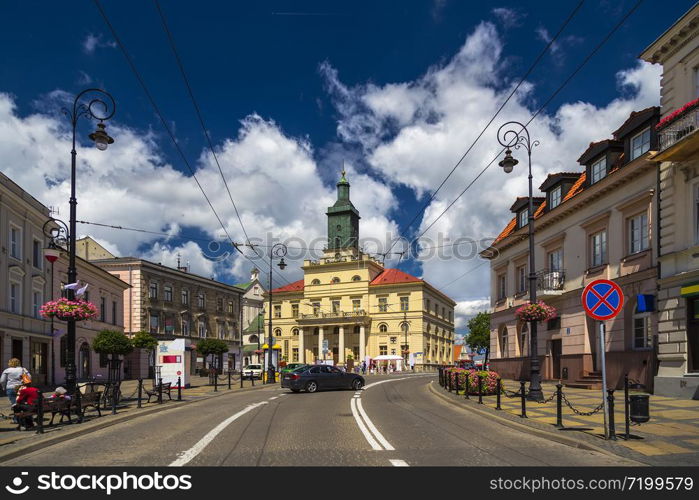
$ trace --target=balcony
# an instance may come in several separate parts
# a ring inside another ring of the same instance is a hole
[[[553,270],[545,269],[537,272],[537,293],[540,297],[561,295],[564,293],[565,283],[565,270]]]
[[[699,149],[699,134],[696,133],[699,129],[699,107],[687,112],[680,117],[674,120],[667,126],[661,129],[658,133],[658,147],[659,151],[651,158],[656,161],[686,161],[695,158]]]
[[[298,322],[315,323],[325,323],[329,320],[339,323],[349,323],[364,322],[368,315],[366,311],[362,309],[354,311],[346,312],[342,311],[332,312],[320,312],[308,314],[300,314],[298,318]]]

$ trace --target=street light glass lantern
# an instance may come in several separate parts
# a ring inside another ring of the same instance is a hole
[[[512,173],[514,166],[518,164],[518,160],[513,157],[511,153],[513,152],[507,148],[505,158],[499,162],[499,166],[502,167],[505,173]]]
[[[97,130],[88,136],[89,138],[94,141],[95,145],[99,150],[103,151],[107,149],[108,145],[113,143],[114,139],[109,136],[106,132],[104,123],[97,123]]]
[[[282,270],[284,270],[287,265],[284,260],[283,257],[278,264],[278,267]]]

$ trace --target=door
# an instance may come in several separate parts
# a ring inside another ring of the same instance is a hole
[[[80,347],[79,351],[78,360],[78,378],[83,379],[89,378],[90,374],[90,350],[88,342],[83,342]]]
[[[552,379],[561,379],[561,368],[560,364],[562,351],[562,340],[552,340],[551,343],[552,365]]]
[[[41,384],[45,384],[47,380],[48,350],[48,344],[46,343],[32,341],[30,345],[31,349],[31,368],[30,370],[37,383]]]
[[[687,308],[689,320],[687,324],[687,336],[689,353],[689,372],[699,372],[699,298],[687,299]]]
[[[23,356],[23,339],[12,339],[12,357],[20,360],[20,365],[24,367]]]
[[[343,376],[343,372],[339,369],[333,366],[323,365],[321,371],[321,375],[323,379],[323,388],[330,389],[335,389],[342,388],[344,380]]]

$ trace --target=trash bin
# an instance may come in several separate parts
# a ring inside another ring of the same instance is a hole
[[[649,413],[649,396],[644,394],[642,395],[633,395],[629,396],[630,416],[630,420],[639,424],[648,422],[650,418]]]

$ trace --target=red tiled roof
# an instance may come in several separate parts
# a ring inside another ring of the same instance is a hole
[[[373,279],[370,283],[370,285],[379,285],[414,282],[422,282],[422,280],[398,269],[393,268],[386,269]]]
[[[292,292],[301,291],[304,289],[304,280],[303,279],[296,281],[287,285],[272,290],[272,293],[288,292]]]
[[[453,350],[453,358],[455,361],[460,359],[461,352],[463,348],[463,345],[454,345]]]
[[[578,179],[573,185],[564,198],[563,201],[566,201],[583,191],[586,178],[586,172],[583,172]]]
[[[493,245],[497,243],[505,238],[511,234],[514,230],[516,226],[516,218],[512,218],[510,222],[508,224],[493,242]]]

